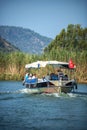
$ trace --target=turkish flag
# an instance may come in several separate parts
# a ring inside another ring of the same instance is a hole
[[[75,67],[75,66],[72,60],[70,58],[69,63],[69,67],[70,69],[74,69]]]

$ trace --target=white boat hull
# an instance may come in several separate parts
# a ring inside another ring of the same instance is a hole
[[[39,82],[35,84],[31,84],[25,83],[26,88],[28,88],[30,94],[31,93],[59,93],[64,92],[65,93],[69,93],[73,90],[75,86],[74,87],[75,83],[74,85],[75,82],[72,80],[70,81],[65,82],[67,81],[64,82],[64,81],[60,83],[57,81],[48,81],[50,82],[46,81],[42,82],[39,81]]]

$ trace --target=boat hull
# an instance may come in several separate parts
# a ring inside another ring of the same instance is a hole
[[[40,94],[43,93],[61,93],[61,92],[65,93],[69,93],[73,90],[72,89],[71,87],[51,87],[47,88],[46,87],[42,88],[27,88],[29,93],[35,94],[36,93]]]
[[[71,86],[63,86],[59,85],[61,86],[56,86],[51,82],[40,82],[36,84],[26,84],[26,88],[28,88],[29,93],[62,93],[60,92],[66,93],[70,93],[72,91],[73,87]]]

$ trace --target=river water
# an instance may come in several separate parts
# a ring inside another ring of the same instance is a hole
[[[60,95],[56,93],[57,94],[29,94],[26,88],[25,89],[23,85],[22,87],[22,82],[2,81],[0,81],[0,130],[87,130],[87,85],[85,84],[78,84],[78,89],[75,93],[65,94],[60,94]]]

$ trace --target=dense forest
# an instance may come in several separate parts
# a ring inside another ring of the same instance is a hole
[[[57,35],[53,41],[44,49],[44,53],[40,55],[29,54],[20,52],[6,53],[0,52],[0,79],[3,80],[22,80],[26,70],[25,69],[25,64],[33,62],[39,60],[52,60],[63,61],[68,62],[70,58],[71,59],[72,59],[76,66],[75,74],[75,78],[80,82],[87,82],[87,28],[82,28],[81,25],[77,24],[78,25],[69,24],[71,25],[68,25],[67,29],[62,29],[62,30],[59,35]],[[30,70],[35,72],[38,76],[42,76],[42,75],[47,73],[48,69],[48,68],[43,69],[41,68],[40,70]],[[49,68],[50,70],[50,72],[53,72],[54,68]],[[38,72],[39,71],[39,74]]]
[[[66,61],[68,62],[71,57],[76,65],[76,71],[77,77],[76,77],[78,81],[83,82],[83,81],[87,81],[87,28],[82,28],[81,25],[77,24],[78,25],[69,24],[71,25],[68,25],[67,29],[62,29],[62,30],[59,35],[57,35],[55,39],[44,49],[44,53],[45,55],[49,55],[49,60],[50,58],[52,59],[62,61]]]

